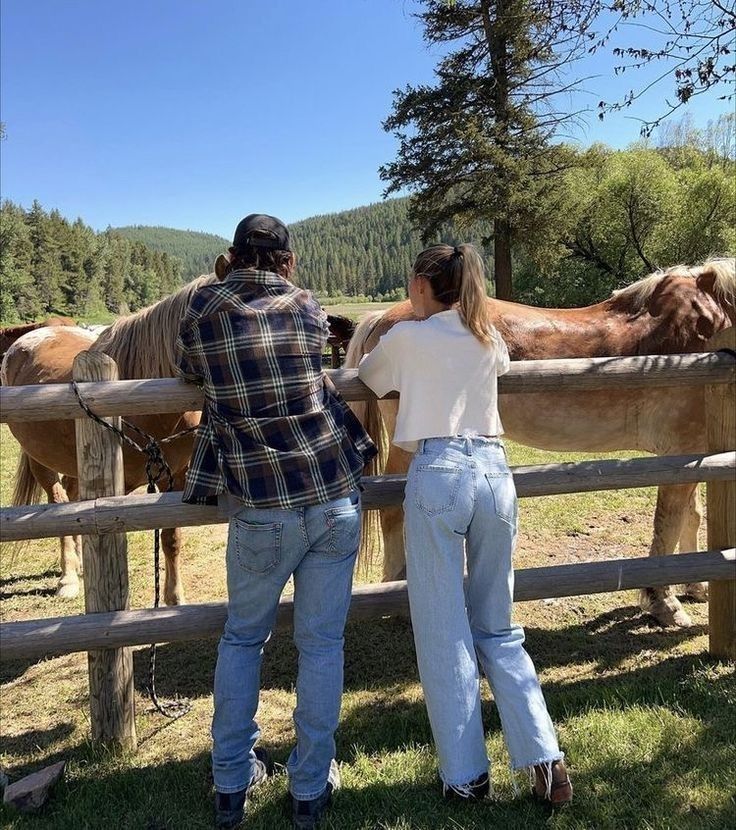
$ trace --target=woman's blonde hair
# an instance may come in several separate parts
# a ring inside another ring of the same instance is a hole
[[[457,305],[462,320],[474,336],[482,343],[489,344],[495,341],[498,335],[492,323],[487,301],[484,263],[474,245],[465,243],[454,247],[444,244],[434,245],[424,250],[417,257],[412,268],[414,276],[423,276],[427,278],[432,288],[435,300],[448,305]]]

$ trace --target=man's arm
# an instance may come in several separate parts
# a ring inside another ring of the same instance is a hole
[[[175,353],[175,370],[176,376],[188,382],[202,385],[203,381],[203,374],[197,365],[196,355],[191,348],[192,340],[192,334],[190,326],[185,322],[181,328],[176,342]]]

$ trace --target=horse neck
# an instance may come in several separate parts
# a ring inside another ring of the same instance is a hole
[[[198,288],[216,281],[215,275],[206,275],[191,282],[168,297],[132,315],[118,319],[111,327],[101,334],[92,349],[104,352],[116,360],[121,379],[132,379],[158,377],[171,377],[175,376],[176,354],[176,343],[180,325],[193,294]]]
[[[587,357],[636,353],[638,340],[642,335],[640,322],[628,320],[627,316],[610,307],[608,301],[585,307],[565,309],[549,309],[502,301],[491,300],[493,321],[508,346],[512,360]]]

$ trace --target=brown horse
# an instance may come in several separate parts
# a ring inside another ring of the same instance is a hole
[[[130,316],[121,318],[99,335],[77,327],[58,327],[37,329],[16,340],[7,352],[2,365],[2,383],[9,385],[70,382],[74,357],[82,350],[91,349],[105,352],[117,362],[121,379],[174,377],[175,344],[180,322],[193,292],[199,287],[216,279],[214,274],[198,278],[163,300]],[[49,502],[63,502],[76,499],[78,493],[74,421],[63,420],[43,422],[15,422],[8,425],[22,448],[12,504],[30,504],[39,494],[39,487],[46,492]],[[166,563],[164,599],[167,604],[180,604],[183,600],[178,561],[181,543],[181,529],[173,528],[162,531],[162,542]],[[199,423],[200,412],[186,412],[179,414],[142,415],[125,419],[159,439]],[[61,576],[57,593],[65,598],[78,595],[79,541],[66,536],[62,541]],[[190,457],[193,438],[190,434],[163,445],[163,453],[174,475],[174,488],[182,490],[184,473]],[[126,493],[146,483],[145,456],[124,445],[123,452]]]
[[[5,385],[70,382],[74,357],[82,350],[91,349],[105,352],[116,361],[121,379],[174,377],[175,345],[180,323],[192,294],[198,287],[218,279],[214,273],[194,280],[169,297],[132,315],[121,318],[101,332],[75,327],[35,328],[14,341],[3,362],[0,377]],[[14,505],[31,504],[44,489],[50,502],[59,503],[78,499],[75,432],[73,420],[8,424],[22,448],[13,497]],[[184,600],[179,573],[180,529],[174,528],[162,531],[162,542],[166,563],[164,597],[166,604],[178,604]],[[125,419],[157,438],[163,438],[199,423],[200,411],[129,417]],[[67,598],[77,596],[79,590],[80,538],[64,537],[61,541],[61,576],[56,594]],[[192,435],[187,435],[163,445],[163,453],[174,475],[174,489],[182,489],[192,446]],[[144,456],[123,445],[126,493],[146,482]],[[352,331],[352,321],[329,314],[330,343],[346,344]]]
[[[8,349],[18,338],[32,331],[43,327],[56,326],[76,326],[76,322],[70,318],[61,316],[54,316],[48,318],[44,321],[0,328],[0,361]]]
[[[699,267],[679,266],[652,274],[593,306],[569,309],[548,309],[489,299],[494,323],[506,341],[513,360],[703,352],[710,337],[736,323],[736,276],[735,259],[712,259]],[[544,449],[587,451],[644,450],[660,455],[705,452],[703,387],[581,392],[564,392],[500,396],[500,414],[507,435],[522,444]],[[696,551],[700,517],[696,484],[659,486],[650,556],[673,552],[679,541],[681,551]],[[376,345],[381,335],[397,322],[414,318],[408,301],[368,316],[359,323],[347,354],[345,368],[353,367]],[[398,579],[404,574],[401,507],[381,511],[384,546],[384,580]],[[641,605],[663,624],[690,625],[690,620],[670,588],[644,589],[641,594]],[[375,439],[384,423],[389,437],[393,434],[398,403],[394,400],[353,405]],[[385,444],[381,462],[384,473],[406,473],[411,456],[392,444],[387,454]],[[694,599],[706,599],[705,586],[687,586]]]

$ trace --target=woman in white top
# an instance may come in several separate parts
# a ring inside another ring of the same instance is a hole
[[[514,769],[529,768],[535,795],[556,804],[570,802],[572,789],[532,661],[523,647],[524,631],[512,623],[513,577],[512,557],[517,531],[517,497],[501,440],[502,429],[497,408],[497,376],[509,370],[509,351],[490,320],[486,299],[484,265],[476,250],[468,245],[435,245],[422,252],[415,261],[409,283],[409,296],[417,321],[397,323],[361,363],[358,376],[380,397],[395,389],[401,394],[394,443],[415,454],[408,472],[404,506],[408,590],[419,670],[438,756],[444,796],[480,800],[491,790],[481,713],[478,660],[492,688]],[[464,588],[465,558],[469,577]]]

